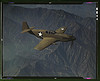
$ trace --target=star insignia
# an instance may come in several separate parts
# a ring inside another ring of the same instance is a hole
[[[42,32],[39,32],[38,35],[41,36],[43,35]]]
[[[64,28],[61,28],[61,30],[64,30]]]

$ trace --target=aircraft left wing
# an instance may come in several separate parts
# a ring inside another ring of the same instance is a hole
[[[38,50],[42,50],[52,44],[58,40],[54,39],[56,38],[47,37],[43,38],[42,42],[41,40],[39,44],[34,47],[34,49]]]

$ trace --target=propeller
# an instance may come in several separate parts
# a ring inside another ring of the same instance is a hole
[[[73,40],[72,39],[70,48],[72,48],[73,44]],[[73,34],[72,35],[73,37]]]
[[[73,45],[73,41],[71,41],[71,45],[70,47],[71,49]]]

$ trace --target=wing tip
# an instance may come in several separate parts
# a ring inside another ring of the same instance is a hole
[[[36,47],[33,48],[36,50],[42,51],[40,50],[43,50]]]

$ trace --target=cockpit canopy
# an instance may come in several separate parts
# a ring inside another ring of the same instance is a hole
[[[46,31],[47,34],[55,34],[57,32],[53,31]]]

